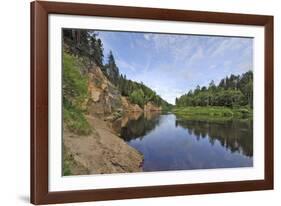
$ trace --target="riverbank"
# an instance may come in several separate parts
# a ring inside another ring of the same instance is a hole
[[[192,118],[199,119],[197,118],[214,119],[224,119],[239,118],[243,119],[244,118],[252,118],[253,114],[253,110],[247,107],[234,108],[222,107],[217,107],[219,106],[213,107],[202,107],[199,106],[195,107],[176,107],[171,111],[177,115],[188,118]]]
[[[138,151],[127,144],[126,142],[116,135],[114,131],[109,127],[107,122],[92,116],[86,116],[86,118],[89,123],[92,130],[91,134],[84,136],[77,135],[71,132],[67,129],[64,129],[64,137],[63,141],[64,145],[64,169],[63,171],[64,175],[75,175],[98,174],[133,172],[138,172],[142,171],[141,164],[143,157]]]

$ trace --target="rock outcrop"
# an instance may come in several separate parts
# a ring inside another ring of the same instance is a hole
[[[89,77],[88,90],[91,97],[87,100],[88,110],[89,114],[96,115],[96,114],[105,116],[109,116],[117,112],[117,113],[136,112],[161,111],[161,107],[156,106],[151,102],[149,102],[142,108],[138,105],[130,102],[127,97],[123,97],[116,86],[111,83],[103,73],[99,67],[93,66],[89,72]]]
[[[142,171],[141,164],[143,157],[138,151],[127,144],[124,140],[117,136],[119,134],[111,128],[112,126],[122,115],[124,108],[131,108],[137,111],[141,109],[137,105],[133,105],[121,98],[121,95],[118,89],[108,80],[99,67],[94,66],[89,70],[88,77],[88,91],[89,97],[84,102],[83,107],[88,113],[86,118],[92,130],[91,134],[84,136],[78,135],[70,131],[64,126],[63,146],[64,144],[64,158],[68,163],[69,170],[71,175],[100,174],[112,173],[135,172]]]
[[[93,66],[90,70],[88,76],[89,76],[88,91],[90,95],[90,97],[88,100],[88,110],[89,114],[94,115],[98,114],[106,116],[118,111],[122,110],[122,106],[121,95],[118,89],[108,80],[99,67],[95,66]]]
[[[128,99],[129,98],[123,97],[121,97],[123,110],[126,112],[143,112],[143,110],[139,105],[130,103]]]
[[[145,112],[154,111],[161,111],[162,110],[161,106],[159,107],[150,102],[149,102],[145,105],[144,106],[144,110]]]

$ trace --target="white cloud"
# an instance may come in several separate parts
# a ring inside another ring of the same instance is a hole
[[[140,56],[132,55],[132,59],[120,59],[117,54],[115,55],[117,64],[124,72],[128,71],[127,77],[135,81],[142,82],[156,91],[161,97],[169,102],[174,104],[175,98],[180,96],[192,89],[198,85],[208,85],[211,80],[218,81],[230,73],[237,74],[244,72],[252,68],[252,46],[251,39],[239,38],[204,36],[182,35],[173,35],[149,33],[133,33],[128,39],[128,47],[134,52],[138,50],[136,54],[140,54]],[[126,49],[126,45],[125,47],[121,49]]]
[[[189,64],[191,64],[196,61],[197,61],[205,57],[204,52],[203,54],[203,49],[200,47],[196,49],[194,53],[193,53],[189,59]]]
[[[212,64],[209,68],[212,69],[214,69],[218,66],[216,64]]]
[[[120,70],[120,68],[124,69],[128,69],[132,71],[136,71],[136,66],[127,62],[128,61],[125,61],[119,58],[116,58],[116,63],[119,68]]]
[[[144,37],[146,40],[150,40],[152,35],[153,34],[147,33],[146,34],[145,32]]]
[[[246,42],[250,39],[243,38],[245,39],[237,38],[235,38],[223,37],[223,40],[218,39],[216,39],[220,41],[213,41],[208,50],[208,54],[212,57],[218,57],[223,55],[228,52],[233,51],[239,51],[244,47],[247,45],[250,45]]]

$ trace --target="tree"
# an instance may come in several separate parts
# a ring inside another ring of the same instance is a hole
[[[148,87],[142,82],[140,83],[132,81],[127,79],[126,75],[120,74],[119,69],[117,65],[112,51],[110,51],[105,65],[104,66],[104,62],[103,45],[101,39],[98,38],[98,34],[93,31],[88,30],[74,29],[64,29],[63,32],[64,48],[64,52],[68,54],[73,55],[79,58],[84,65],[83,67],[80,67],[76,70],[82,75],[89,71],[90,68],[93,68],[93,64],[99,66],[104,74],[108,79],[112,83],[117,87],[122,95],[128,97],[132,101],[142,107],[147,103],[150,102],[154,103],[156,105],[167,108],[172,106],[164,100],[154,91]],[[67,93],[75,92],[70,89],[66,89]]]
[[[129,99],[132,103],[137,104],[141,107],[143,108],[144,104],[144,94],[142,90],[143,89],[139,89],[134,91],[130,94]]]
[[[106,75],[113,84],[117,84],[119,77],[119,70],[115,62],[115,59],[111,50],[108,56],[108,63],[105,65]]]
[[[198,84],[196,88],[194,91],[194,93],[195,95],[199,93],[200,91],[200,86]]]
[[[249,71],[241,75],[235,75],[231,74],[230,77],[226,77],[220,81],[220,83],[216,86],[213,80],[210,83],[208,89],[204,86],[200,88],[199,84],[194,91],[189,90],[189,92],[176,99],[176,106],[225,106],[230,107],[245,106],[247,105],[252,108],[253,106],[253,71]]]
[[[103,45],[101,40],[100,39],[96,39],[98,40],[95,43],[95,48],[96,54],[94,58],[95,60],[95,64],[96,62],[97,66],[102,67],[103,65],[103,56],[104,58],[103,49]]]
[[[209,88],[208,89],[213,92],[216,90],[216,86],[214,82],[214,80],[212,80],[209,84]]]
[[[202,93],[203,92],[207,91],[207,89],[204,85],[201,89]]]
[[[90,43],[89,50],[90,64],[91,66],[94,61],[95,63],[96,48],[96,35],[95,33],[91,33],[89,40],[89,45]]]

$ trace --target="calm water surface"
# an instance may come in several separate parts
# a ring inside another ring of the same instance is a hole
[[[191,120],[179,118],[174,114],[168,114],[151,113],[147,114],[134,114],[123,118],[120,130],[121,137],[130,145],[139,151],[144,155],[143,170],[148,171],[186,170],[193,169],[228,168],[241,167],[249,167],[253,166],[253,122],[249,120],[235,120],[221,121]]]

